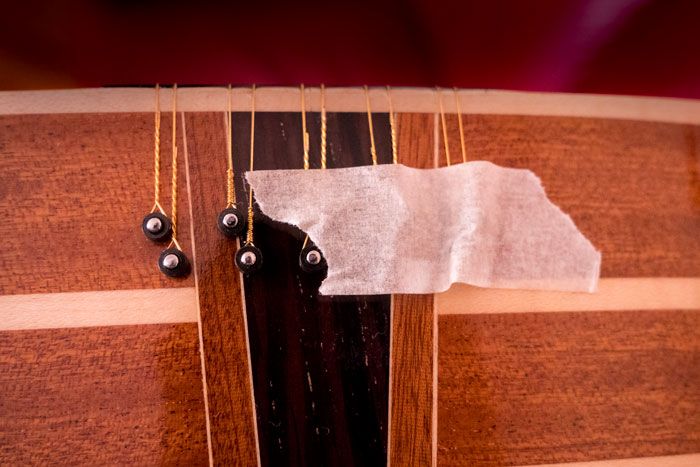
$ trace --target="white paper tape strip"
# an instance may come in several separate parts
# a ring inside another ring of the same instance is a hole
[[[246,175],[255,190],[256,199],[264,213],[274,219],[297,226],[308,234],[325,255],[328,265],[328,274],[319,291],[327,295],[415,293],[439,293],[458,282],[484,287],[539,289],[593,292],[599,277],[601,255],[578,230],[571,219],[547,199],[539,178],[529,170],[503,168],[488,162],[479,161],[436,169],[416,169],[397,164],[311,171],[296,170],[256,171]]]

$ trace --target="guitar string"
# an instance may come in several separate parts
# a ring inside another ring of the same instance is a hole
[[[449,145],[447,137],[446,119],[445,115],[441,89],[438,87],[436,87],[436,91],[438,98],[442,129],[444,149],[445,150],[446,164],[449,167],[451,164],[451,159],[449,149]]]
[[[231,208],[234,207],[236,201],[235,196],[235,187],[233,165],[232,142],[232,87],[230,83],[227,88],[227,113],[225,121],[226,122],[227,162],[227,208]]]
[[[389,108],[389,117],[391,137],[392,155],[392,160],[393,164],[398,164],[397,136],[396,121],[396,116],[394,112],[390,86],[386,86],[386,91],[388,100]]]
[[[172,95],[172,166],[171,209],[172,234],[171,239],[171,247],[174,243],[178,250],[183,251],[177,240],[177,177],[178,173],[177,162],[178,157],[177,138],[177,86],[176,82],[173,86]]]
[[[302,131],[303,157],[303,170],[309,170],[309,135],[307,131],[306,120],[305,91],[304,84],[300,84],[300,107],[301,111]],[[310,237],[306,233],[302,247],[302,251],[307,245]]]
[[[300,84],[300,105],[301,109],[302,131],[303,157],[303,166],[304,170],[309,170],[309,135],[307,131],[306,118],[305,95],[305,89],[304,84]]]
[[[462,111],[460,99],[456,86],[453,89],[457,110],[458,123],[460,136],[460,141],[462,157],[462,162],[465,163],[467,162],[466,150],[464,134],[462,115]]]
[[[320,88],[321,108],[321,169],[326,169],[327,141],[327,122],[325,102],[325,87],[322,83]]]
[[[321,116],[321,126],[320,130],[321,136],[321,143],[320,154],[321,170],[325,170],[327,167],[327,120],[325,102],[325,84],[320,84]],[[305,136],[306,151],[304,156],[308,155],[309,136],[306,130],[305,117],[306,110],[304,98],[302,98],[301,106],[302,116],[302,131]],[[306,234],[302,247],[302,251],[307,246],[309,239],[308,234]],[[308,169],[308,158],[305,158],[305,169]]]
[[[159,84],[156,84],[155,89],[154,134],[154,203],[151,212],[158,210],[165,216],[165,212],[160,203],[160,132],[161,120],[160,97],[160,88]]]
[[[372,165],[377,165],[377,156],[375,142],[374,137],[373,126],[369,94],[368,86],[365,84],[364,89],[367,112],[368,123],[370,136],[370,148],[372,160]]]
[[[250,147],[249,170],[252,173],[254,169],[254,146],[255,124],[255,97],[256,85],[253,83],[251,90],[251,114],[250,137]],[[249,183],[249,193],[248,216],[248,225],[245,245],[253,245],[253,199],[254,191],[251,185]]]

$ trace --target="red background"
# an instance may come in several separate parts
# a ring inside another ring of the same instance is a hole
[[[0,89],[17,89],[165,83],[194,84],[299,84],[355,85],[434,86],[673,96],[700,98],[700,1],[648,0],[589,0],[433,1],[429,0],[330,2],[268,2],[100,1],[81,0],[42,2],[31,0],[3,1],[0,18]]]

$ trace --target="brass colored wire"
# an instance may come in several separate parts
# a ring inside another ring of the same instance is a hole
[[[436,88],[437,96],[438,96],[440,112],[442,127],[443,140],[447,166],[451,166],[451,161],[449,149],[449,145],[447,135],[446,121],[443,102],[442,98],[442,94],[440,88]]]
[[[301,110],[302,128],[303,150],[303,166],[304,170],[309,170],[309,135],[307,131],[306,120],[305,92],[304,84],[300,84],[300,102]]]
[[[389,107],[389,118],[391,134],[392,158],[393,165],[398,163],[397,139],[396,120],[396,116],[393,109],[393,104],[392,100],[390,87],[386,85],[386,90],[388,99]]]
[[[377,156],[375,142],[374,137],[372,117],[369,95],[369,90],[366,84],[364,87],[365,96],[367,111],[368,123],[370,136],[372,164],[377,166]]]
[[[161,120],[160,99],[160,88],[159,84],[156,84],[155,89],[154,134],[154,205],[151,211],[152,213],[159,209],[161,213],[165,214],[164,210],[161,205],[159,200],[160,194],[160,133]]]
[[[255,95],[256,87],[254,83],[251,89],[251,114],[250,137],[250,158],[249,169],[251,173],[254,169],[254,151],[255,119]],[[248,225],[245,245],[252,245],[253,243],[253,198],[254,192],[251,184],[249,187],[249,194],[248,217]]]
[[[227,88],[227,98],[228,102],[226,119],[227,151],[227,207],[230,208],[235,205],[235,187],[233,167],[232,140],[232,88],[230,83]]]
[[[462,162],[466,164],[467,160],[465,142],[463,125],[462,114],[462,110],[459,96],[456,86],[453,89],[457,110],[458,122],[460,135],[460,139],[462,158]]]
[[[321,96],[321,148],[320,152],[321,156],[321,169],[326,169],[327,160],[327,122],[325,102],[325,86],[321,84],[320,92]]]
[[[172,188],[171,211],[172,233],[172,244],[173,242],[180,251],[181,249],[179,244],[177,241],[177,178],[178,170],[177,165],[178,153],[176,133],[177,129],[177,84],[174,84],[172,93]]]
[[[327,122],[325,102],[325,85],[321,84],[320,88],[321,108],[321,127],[320,131],[321,135],[321,146],[320,150],[321,160],[321,169],[324,170],[327,168]],[[307,233],[302,246],[302,250],[308,245],[309,237]],[[302,103],[302,113],[305,113],[305,108]],[[305,134],[309,135],[304,131]]]

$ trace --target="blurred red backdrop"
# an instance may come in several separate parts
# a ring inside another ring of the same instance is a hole
[[[307,84],[350,85],[439,86],[671,96],[700,98],[700,2],[664,0],[553,0],[433,1],[429,0],[329,2],[286,2],[271,0],[266,2],[104,1],[75,0],[58,2],[24,1],[3,1],[0,18],[0,89],[22,89],[165,83],[196,84]]]

